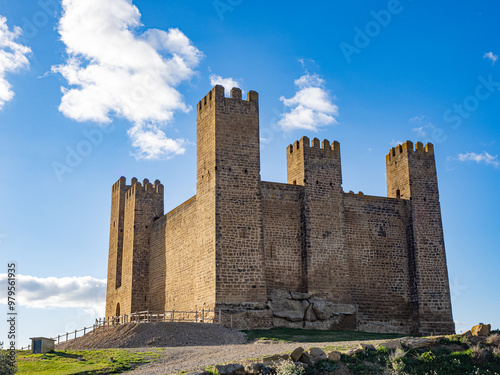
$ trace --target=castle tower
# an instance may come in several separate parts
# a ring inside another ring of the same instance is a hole
[[[307,136],[287,147],[287,162],[288,184],[304,185],[304,207],[305,247],[303,257],[303,278],[306,284],[303,288],[311,293],[338,303],[351,303],[351,296],[347,244],[346,240],[341,165],[340,146],[337,141],[331,145],[326,139],[320,143],[315,137],[312,141],[312,146]]]
[[[410,274],[412,267],[414,272],[413,279],[414,303],[418,308],[419,329],[422,334],[435,334],[454,333],[455,329],[452,315],[449,285],[438,186],[433,144],[428,143],[425,147],[419,141],[414,149],[412,142],[408,141],[392,149],[386,158],[387,170],[387,181],[388,197],[405,199],[410,201],[411,210],[410,217],[411,235],[409,239],[409,248],[412,253],[410,257]]]
[[[149,266],[149,252],[151,225],[155,218],[163,216],[163,200],[164,188],[157,179],[154,184],[150,184],[146,178],[142,185],[135,177],[131,181],[131,185],[126,185],[126,181],[123,176],[112,187],[112,202],[107,293],[106,316],[112,316],[128,314],[135,312],[147,310],[148,306],[147,298],[149,286],[148,272]]]
[[[197,106],[197,207],[199,218],[200,251],[202,259],[199,264],[200,278],[196,284],[206,289],[204,296],[200,294],[200,301],[208,297],[215,282],[215,302],[230,304],[245,302],[262,302],[267,300],[264,265],[260,179],[259,111],[258,94],[253,91],[249,92],[246,100],[242,100],[242,91],[237,88],[231,89],[231,98],[226,98],[223,86],[215,86]]]

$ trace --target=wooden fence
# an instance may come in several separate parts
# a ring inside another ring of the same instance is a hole
[[[209,310],[203,309],[199,311],[173,311],[157,312],[147,311],[137,312],[129,315],[125,315],[114,317],[110,317],[97,319],[94,325],[60,335],[51,338],[58,344],[65,343],[92,332],[96,334],[99,329],[106,329],[104,328],[122,324],[133,323],[171,322],[187,322],[220,324],[225,320],[230,320],[232,327],[232,315],[223,312],[221,309]],[[22,350],[31,350],[31,345],[19,349]],[[229,319],[226,318],[230,315]]]

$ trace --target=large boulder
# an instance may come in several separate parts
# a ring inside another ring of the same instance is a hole
[[[307,365],[312,367],[317,363],[328,358],[324,351],[318,348],[310,348],[310,349],[302,354],[299,360],[301,362],[307,364]]]
[[[304,320],[307,322],[315,322],[317,319],[317,317],[314,311],[313,306],[314,305],[309,305],[306,311]]]
[[[295,362],[298,362],[301,356],[304,352],[305,351],[304,348],[301,347],[297,347],[290,355],[291,360]]]
[[[273,313],[274,317],[284,318],[290,321],[295,322],[303,321],[304,319],[305,312],[309,304],[307,301],[290,300],[287,299],[283,300],[271,300],[268,304]]]
[[[216,365],[215,368],[215,372],[220,375],[242,375],[246,372],[243,366],[239,364],[228,364],[226,365]]]
[[[377,344],[377,349],[381,347],[384,347],[390,350],[395,350],[393,351],[399,350],[403,350],[403,348],[400,341],[398,340],[393,340],[389,341],[383,342]]]
[[[341,353],[337,351],[331,351],[327,353],[326,352],[327,358],[328,360],[333,361],[340,361],[341,357]]]
[[[314,298],[310,300],[313,305],[313,309],[316,315],[319,320],[326,320],[330,318],[332,314],[334,303],[332,302],[326,301],[320,298]]]
[[[312,295],[310,293],[292,292],[291,293],[291,298],[295,300],[306,300],[310,298],[311,298]]]
[[[472,336],[480,336],[485,337],[489,335],[491,330],[491,325],[489,324],[486,325],[481,324],[474,326],[471,330]]]
[[[269,300],[274,301],[289,299],[291,298],[290,292],[285,290],[271,290],[269,294]]]

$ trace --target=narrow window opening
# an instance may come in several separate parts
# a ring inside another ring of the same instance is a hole
[[[398,189],[396,193],[396,195],[398,199],[401,198],[401,193],[399,189]]]
[[[297,183],[297,181],[295,179],[293,182],[293,185],[296,185]]]
[[[120,316],[120,304],[118,303],[116,307],[116,316]]]

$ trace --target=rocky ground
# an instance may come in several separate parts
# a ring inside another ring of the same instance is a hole
[[[273,354],[289,352],[294,350],[299,346],[305,349],[316,347],[334,346],[344,349],[357,348],[361,342],[311,343],[289,343],[270,341],[258,341],[253,343],[234,345],[203,347],[198,347],[168,348],[162,353],[162,357],[157,361],[140,367],[126,374],[130,375],[159,375],[192,372],[203,369],[208,366],[212,366],[218,363],[235,363],[248,362],[247,359],[255,359]],[[376,344],[387,340],[380,340],[371,342]]]

